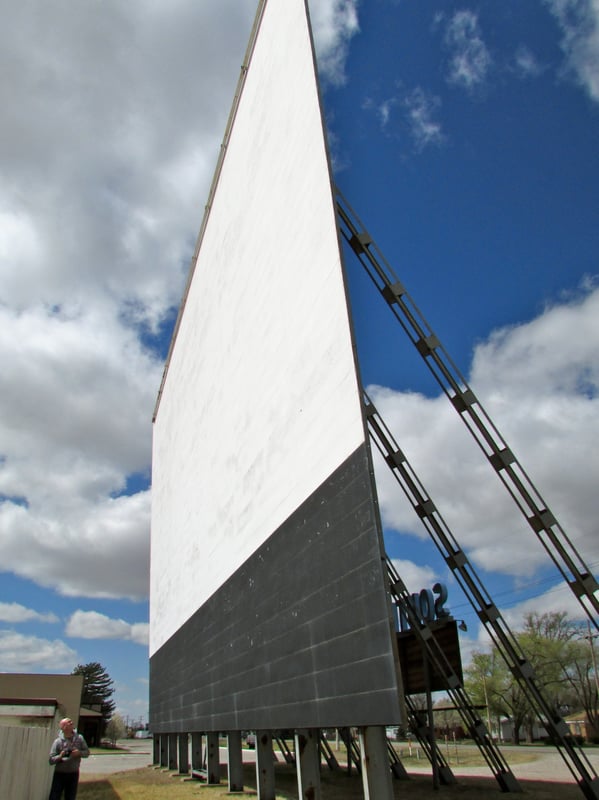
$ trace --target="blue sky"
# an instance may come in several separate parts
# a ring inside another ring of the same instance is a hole
[[[115,681],[117,708],[134,719],[147,717],[147,602],[151,417],[172,324],[186,275],[255,8],[254,0],[154,5],[144,0],[75,8],[68,2],[19,4],[5,0],[0,51],[4,141],[0,157],[0,545],[0,671],[70,672],[77,663],[102,661]],[[325,112],[337,182],[594,571],[599,563],[596,501],[599,356],[599,7],[594,0],[451,2],[314,0],[310,3],[322,75]],[[577,611],[518,514],[386,307],[349,253],[347,263],[362,375],[397,439],[510,621],[517,625],[527,609]],[[451,609],[470,624],[463,648],[484,646],[474,619],[394,483],[382,469],[377,480],[388,549],[412,590],[448,579]]]

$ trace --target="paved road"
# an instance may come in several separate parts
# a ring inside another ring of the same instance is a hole
[[[533,780],[570,783],[577,783],[563,759],[556,750],[549,748],[534,748],[532,752],[536,760],[520,764],[510,762],[510,751],[522,752],[524,748],[509,746],[501,746],[501,752],[516,777],[523,780]],[[451,767],[454,774],[468,776],[481,776],[485,777],[491,774],[489,768],[483,765],[474,767],[455,765],[452,762]],[[599,751],[594,749],[585,751],[584,754],[596,772],[599,773]],[[430,767],[426,761],[421,767],[414,767],[410,764],[409,771],[416,773],[430,773]]]
[[[96,774],[110,774],[123,771],[136,769],[151,765],[153,756],[152,740],[125,740],[118,743],[121,750],[114,752],[107,750],[98,755],[92,755],[81,762],[81,775]],[[255,751],[244,749],[242,753],[243,761],[249,763],[255,763]],[[227,748],[220,748],[220,760],[222,764],[227,764]]]
[[[152,740],[128,740],[120,743],[127,750],[113,753],[109,751],[100,755],[93,755],[82,761],[81,774],[106,774],[144,767],[152,763]],[[537,757],[534,761],[523,764],[509,764],[516,777],[520,779],[556,781],[571,783],[576,782],[562,758],[554,749],[535,748],[534,753]],[[469,767],[452,764],[452,769],[456,775],[489,776],[490,772],[487,766]],[[594,749],[584,752],[597,773],[599,773],[599,751]],[[424,760],[421,767],[410,765],[409,772],[430,774],[430,765]],[[255,762],[255,751],[243,749],[244,762]],[[504,745],[501,750],[506,760],[510,763],[510,750],[520,750]],[[221,748],[221,763],[227,763],[227,748]]]
[[[119,747],[127,748],[125,752],[120,750],[112,753],[109,749],[99,755],[90,755],[88,759],[83,759],[81,763],[81,774],[108,774],[148,766],[152,761],[152,740],[127,740],[119,743]]]

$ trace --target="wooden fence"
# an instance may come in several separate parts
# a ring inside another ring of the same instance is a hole
[[[0,798],[15,800],[46,800],[49,794],[53,771],[48,761],[50,749],[56,734],[54,728],[34,727],[0,726]]]

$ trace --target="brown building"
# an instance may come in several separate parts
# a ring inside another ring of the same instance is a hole
[[[7,710],[16,699],[22,704],[25,700],[34,703],[53,703],[60,717],[70,717],[77,727],[79,723],[80,705],[83,683],[83,675],[44,674],[0,673],[0,705]],[[7,713],[1,716],[7,720],[11,715]],[[22,719],[32,719],[25,714]]]

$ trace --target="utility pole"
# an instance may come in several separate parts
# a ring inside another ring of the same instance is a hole
[[[594,639],[597,638],[598,634],[592,634],[591,629],[590,621],[587,620],[588,635],[584,637],[589,640],[591,651],[591,655],[594,673],[595,684],[597,693],[599,697],[599,678],[597,668],[597,663],[594,643]]]
[[[490,738],[493,739],[491,723],[489,704],[487,690],[486,681],[486,677],[483,671],[482,677],[483,681],[484,700],[486,707],[487,725]]]

